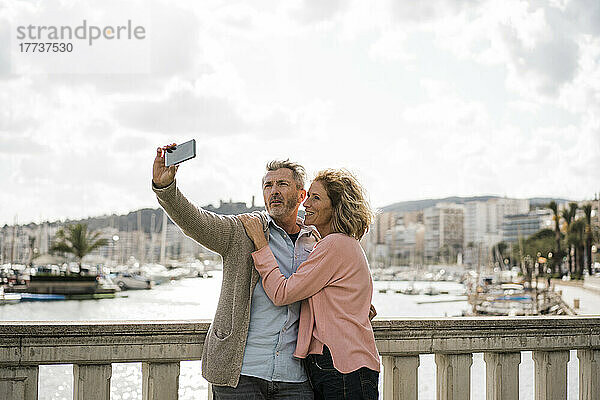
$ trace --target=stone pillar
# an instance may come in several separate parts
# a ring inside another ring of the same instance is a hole
[[[535,364],[535,400],[559,400],[567,398],[567,363],[569,359],[569,351],[533,351],[533,357]]]
[[[37,365],[32,367],[0,367],[0,394],[4,400],[37,400],[38,390],[38,369]]]
[[[484,359],[486,363],[486,400],[519,400],[519,365],[521,361],[521,352],[517,353],[484,353]]]
[[[578,350],[577,354],[579,359],[579,400],[594,400],[600,398],[600,350],[589,350]]]
[[[437,400],[470,400],[470,368],[472,364],[472,354],[442,354],[436,353],[435,360],[437,367]]]
[[[112,374],[112,364],[88,365],[83,365],[73,364],[73,371],[74,383],[73,387],[74,391],[73,400],[110,400],[110,381]]]
[[[152,363],[142,362],[142,400],[178,400],[180,362],[158,363]]]
[[[419,355],[413,356],[383,356],[383,400],[390,400],[400,399],[404,400],[417,400],[418,396],[418,367],[420,363]]]

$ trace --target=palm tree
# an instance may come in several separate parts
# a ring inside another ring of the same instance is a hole
[[[585,215],[585,224],[586,222],[585,231],[585,263],[587,266],[589,275],[592,275],[592,226],[591,221],[592,205],[588,203],[582,207]]]
[[[567,221],[566,231],[568,237],[571,233],[571,226],[575,221],[578,205],[576,202],[569,202],[569,210],[563,210],[562,214],[563,218]],[[575,250],[573,243],[576,243],[577,240],[572,238],[567,238],[568,254],[569,269],[572,275],[576,268],[575,260],[573,258],[571,254],[573,250]]]
[[[564,228],[565,233],[566,249],[568,260],[568,266],[569,272],[572,276],[574,272],[572,258],[570,231],[572,220],[571,210],[564,208],[561,214],[565,222],[565,230]]]
[[[572,220],[574,221],[576,216],[576,213],[578,208],[578,204],[575,202],[570,202],[569,204],[569,208],[571,215]]]
[[[553,273],[556,273],[557,268],[559,264],[562,259],[562,254],[560,246],[561,234],[559,224],[560,216],[559,216],[557,203],[555,201],[551,201],[548,205],[548,208],[552,209],[554,222],[555,240],[556,246],[553,259],[552,266]]]
[[[66,226],[66,232],[63,228],[59,229],[56,235],[58,241],[52,246],[51,251],[53,252],[72,253],[77,259],[79,270],[79,274],[81,274],[81,263],[83,258],[94,250],[107,245],[108,244],[108,240],[104,238],[97,238],[100,236],[100,232],[93,233],[91,232],[88,233],[86,224],[76,224]]]
[[[582,218],[576,220],[571,224],[569,234],[569,241],[571,245],[574,249],[574,260],[575,272],[577,276],[581,277],[583,271],[583,262],[585,227],[586,227],[585,220]]]

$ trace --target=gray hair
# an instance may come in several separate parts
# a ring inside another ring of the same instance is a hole
[[[267,171],[274,171],[282,168],[286,168],[291,170],[293,174],[293,179],[296,181],[297,189],[304,189],[305,184],[306,174],[304,167],[301,165],[288,159],[284,160],[273,160],[267,163],[266,168]]]

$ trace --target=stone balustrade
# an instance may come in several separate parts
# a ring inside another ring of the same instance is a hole
[[[535,364],[535,400],[559,400],[567,397],[567,365],[570,350],[577,350],[579,362],[579,382],[580,400],[600,400],[600,317],[494,317],[482,318],[467,317],[463,318],[425,318],[377,319],[372,323],[383,364],[383,399],[418,399],[419,354],[435,354],[437,400],[470,400],[470,369],[473,353],[483,353],[486,366],[486,399],[491,400],[518,400],[519,386],[518,368],[522,351],[532,351]],[[178,399],[179,361],[200,360],[204,340],[210,321],[88,321],[66,322],[0,322],[0,398],[7,400],[37,400],[39,364],[73,364],[74,400],[106,400],[110,398],[111,363],[142,362],[142,391],[144,400],[165,400]]]
[[[587,289],[597,291],[595,292],[600,292],[600,276],[585,276],[584,280],[583,287]]]

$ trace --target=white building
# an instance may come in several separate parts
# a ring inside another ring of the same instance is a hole
[[[393,263],[397,264],[410,265],[417,264],[422,262],[425,226],[420,223],[410,223],[407,225],[403,225],[399,224],[389,229],[385,236],[385,240],[386,244],[389,249],[389,254],[393,259]]]
[[[510,243],[518,242],[519,238],[525,239],[529,236],[537,232],[542,229],[554,229],[553,215],[552,211],[545,209],[538,209],[523,214],[509,215],[505,216],[503,224],[503,241]]]
[[[489,249],[502,240],[502,225],[505,216],[509,215],[524,214],[529,211],[529,200],[524,199],[494,198],[486,201],[474,201],[465,203],[464,224],[464,247],[466,248],[470,243],[479,247],[480,246],[485,249]]]
[[[461,204],[449,203],[439,203],[432,207],[424,209],[424,223],[425,227],[424,244],[424,253],[426,261],[432,262],[436,261],[440,261],[448,263],[455,263],[458,256],[462,251],[464,239],[464,206]]]

